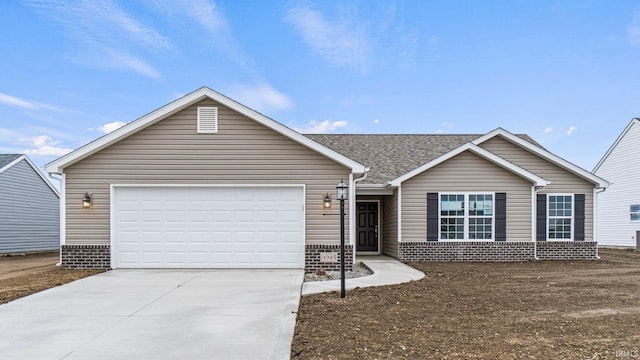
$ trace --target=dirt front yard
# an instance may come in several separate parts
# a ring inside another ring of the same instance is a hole
[[[0,256],[0,304],[6,303],[15,299],[86,277],[103,271],[101,270],[65,270],[55,266],[59,259],[58,252],[51,252],[47,253],[43,253],[23,255]]]
[[[425,279],[405,284],[348,291],[345,299],[340,299],[336,293],[305,296],[301,299],[291,356],[295,359],[388,359],[398,358],[421,359],[608,359],[640,358],[640,254],[632,251],[602,249],[600,261],[568,262],[480,263],[415,263],[411,265],[425,273]]]

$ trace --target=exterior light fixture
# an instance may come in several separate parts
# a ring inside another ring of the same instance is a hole
[[[82,200],[83,206],[83,208],[91,208],[92,206],[92,196],[85,192],[84,196]]]
[[[340,266],[341,282],[340,299],[345,297],[345,234],[345,216],[344,203],[347,196],[347,192],[348,186],[344,182],[342,178],[340,182],[336,187],[337,191],[337,197],[340,201]]]
[[[337,198],[342,201],[347,199],[347,191],[348,187],[344,182],[342,178],[339,184],[338,184],[336,188],[337,190]]]
[[[331,204],[331,198],[328,193],[327,193],[324,199],[323,204],[323,208],[328,209],[330,209],[332,205]]]

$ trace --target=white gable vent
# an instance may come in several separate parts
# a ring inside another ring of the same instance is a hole
[[[218,107],[197,107],[197,133],[218,133]]]

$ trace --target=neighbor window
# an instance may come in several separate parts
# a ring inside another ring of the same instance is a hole
[[[633,221],[640,221],[640,205],[631,205],[630,208],[630,220]]]
[[[493,194],[440,194],[440,240],[493,240],[493,216],[494,198]]]
[[[548,195],[548,239],[553,240],[568,240],[572,239],[573,212],[573,195]]]

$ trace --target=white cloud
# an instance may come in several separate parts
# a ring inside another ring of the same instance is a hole
[[[97,129],[99,130],[106,134],[110,133],[116,130],[125,125],[126,125],[126,122],[118,121],[113,122],[107,123]]]
[[[42,103],[24,99],[13,96],[8,94],[0,93],[0,103],[2,104],[19,107],[24,109],[33,110],[41,110],[41,109],[54,111],[57,112],[63,112],[64,109],[54,106]]]
[[[547,127],[543,130],[545,134],[546,133],[550,133],[553,132],[553,128],[551,127]]]
[[[373,122],[375,124],[379,124],[380,123],[379,119],[374,119]]]
[[[134,56],[116,51],[108,51],[109,61],[102,62],[105,68],[119,69],[126,70],[130,70],[154,79],[162,78],[159,72],[142,60]]]
[[[225,54],[234,61],[242,65],[246,65],[247,61],[241,47],[234,38],[231,26],[219,6],[212,2],[207,0],[159,0],[152,2],[157,11],[179,23],[181,27],[193,28],[194,24],[200,27],[206,33],[202,34],[198,34],[198,38],[203,39],[208,46],[211,45],[217,50]]]
[[[446,132],[444,131],[451,131],[455,129],[455,124],[447,121],[442,123],[441,124],[441,128],[438,129],[434,132],[437,134],[442,134]]]
[[[64,0],[28,0],[27,3],[58,24],[62,26],[69,37],[91,46],[105,46],[110,47],[121,42],[135,43],[149,49],[166,51],[174,49],[170,40],[151,27],[142,24],[131,16],[117,4],[110,0],[86,0],[82,1]]]
[[[640,7],[637,7],[634,11],[633,15],[632,20],[627,26],[627,37],[630,43],[634,45],[640,45]]]
[[[26,139],[22,139],[22,141],[28,143],[30,146],[30,148],[24,149],[23,152],[29,155],[50,156],[61,156],[68,153],[73,150],[71,149],[60,146],[58,141],[55,141],[46,135],[41,135]]]
[[[356,21],[349,16],[344,16],[337,20],[329,21],[319,12],[308,7],[298,6],[288,10],[286,20],[296,28],[306,44],[326,61],[337,66],[345,66],[361,70],[366,70],[371,46],[364,23]]]
[[[330,133],[339,129],[347,126],[347,121],[341,121],[326,120],[319,122],[312,120],[305,127],[301,128],[295,128],[293,129],[301,133],[314,134]]]
[[[567,132],[567,135],[571,136],[577,129],[575,126],[570,126],[570,127]]]
[[[21,99],[10,95],[0,93],[0,103],[19,107],[29,109],[35,109],[36,105],[26,100]]]
[[[277,110],[286,110],[292,108],[294,104],[293,100],[288,96],[276,90],[270,85],[266,83],[257,83],[259,84],[249,85],[235,84],[228,92],[232,98],[258,111]]]
[[[305,44],[325,61],[335,66],[352,68],[362,72],[369,70],[374,65],[396,66],[402,68],[416,66],[416,51],[419,45],[428,47],[431,52],[432,58],[437,58],[436,54],[440,40],[437,36],[433,35],[428,39],[421,41],[419,32],[415,26],[405,23],[401,16],[397,2],[387,3],[366,2],[366,8],[360,9],[354,6],[342,5],[336,5],[337,9],[332,17],[307,5],[300,5],[292,7],[287,11],[285,19],[299,34]]]
[[[110,0],[81,1],[61,0],[28,0],[27,3],[56,25],[61,27],[66,35],[81,45],[75,47],[74,54],[69,57],[82,65],[103,69],[130,70],[157,80],[161,75],[138,56],[131,54],[129,49],[160,51],[174,51],[170,40],[151,27],[146,26],[125,11],[122,7]]]

